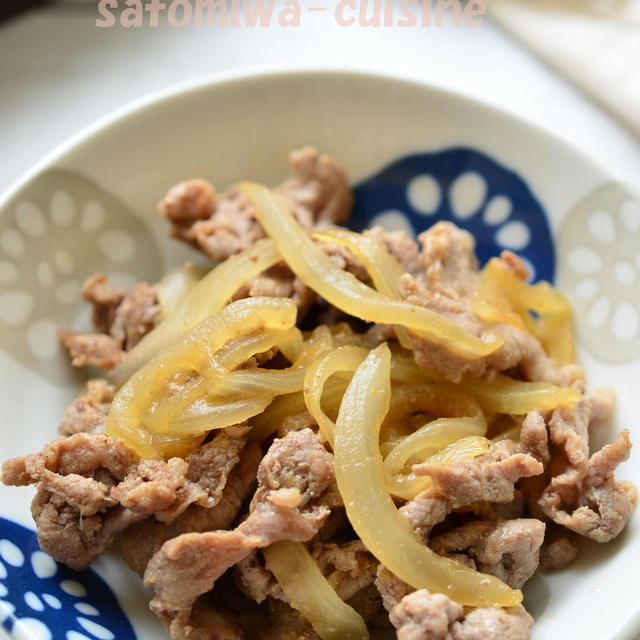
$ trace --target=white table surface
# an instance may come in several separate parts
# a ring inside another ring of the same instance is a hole
[[[175,83],[211,73],[264,65],[352,66],[410,74],[434,84],[457,90],[509,110],[562,137],[609,168],[613,174],[640,191],[640,143],[627,130],[490,22],[475,28],[466,27],[365,29],[337,27],[330,13],[305,14],[301,28],[170,28],[98,29],[93,25],[97,16],[95,6],[64,6],[35,10],[0,26],[0,193],[44,155],[77,131],[125,103]]]

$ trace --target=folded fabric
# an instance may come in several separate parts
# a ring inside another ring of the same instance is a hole
[[[489,0],[490,15],[551,65],[563,73],[622,120],[640,137],[640,0]]]

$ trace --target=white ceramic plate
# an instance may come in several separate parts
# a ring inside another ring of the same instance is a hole
[[[190,252],[167,238],[167,228],[153,207],[170,185],[198,175],[221,187],[244,177],[273,184],[286,174],[288,151],[309,143],[334,156],[358,185],[359,216],[419,230],[444,216],[477,233],[482,253],[508,245],[521,251],[540,275],[554,276],[576,303],[581,358],[592,387],[612,385],[619,393],[614,421],[597,434],[598,446],[626,426],[638,442],[637,385],[640,375],[640,204],[603,169],[562,142],[514,117],[465,98],[409,80],[341,71],[271,73],[210,79],[166,92],[126,108],[81,134],[47,158],[5,195],[0,205],[0,452],[4,458],[38,450],[53,437],[64,408],[77,392],[80,377],[70,371],[52,336],[56,326],[88,327],[87,310],[74,293],[85,276],[100,270],[123,282],[156,278]],[[0,617],[17,638],[90,638],[163,638],[161,626],[147,610],[148,595],[138,578],[110,554],[97,561],[94,571],[74,577],[36,552],[32,535],[18,526],[33,527],[29,512],[32,489],[0,488]],[[620,539],[604,547],[585,543],[578,561],[563,573],[538,575],[526,590],[526,604],[536,619],[535,639],[573,637],[585,640],[628,640],[640,630],[640,601],[637,584],[640,543],[638,512]],[[618,474],[640,484],[640,469],[631,460]]]

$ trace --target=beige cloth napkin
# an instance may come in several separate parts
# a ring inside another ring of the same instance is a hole
[[[622,120],[640,137],[640,0],[489,0],[490,15],[526,44],[548,63],[563,73]]]

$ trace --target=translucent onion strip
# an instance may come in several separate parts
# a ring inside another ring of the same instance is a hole
[[[410,464],[415,456],[433,455],[438,450],[462,438],[469,436],[483,436],[486,431],[486,423],[481,419],[469,417],[471,418],[443,418],[432,421],[400,441],[385,458],[384,462],[385,470],[390,476],[401,473],[406,465]]]
[[[337,483],[344,502],[349,520],[368,550],[387,568],[416,589],[424,588],[436,593],[443,593],[466,606],[514,606],[523,600],[521,591],[512,589],[495,577],[477,572],[435,553],[420,541],[405,518],[400,514],[386,489],[386,478],[379,448],[379,430],[390,403],[390,352],[384,343],[371,352],[356,371],[344,395],[337,420],[334,451]]]
[[[159,450],[149,445],[149,430],[143,419],[144,414],[157,402],[177,405],[186,399],[179,394],[167,393],[168,385],[179,375],[205,371],[215,357],[219,349],[230,340],[243,334],[263,330],[284,331],[291,328],[296,321],[297,309],[291,300],[282,298],[257,298],[236,301],[199,324],[137,371],[118,392],[113,401],[107,418],[106,431],[110,435],[124,439],[126,444],[145,457],[155,457],[176,453],[175,448]]]
[[[159,396],[143,415],[143,420],[151,431],[165,433],[169,432],[176,427],[176,419],[182,417],[197,400],[211,394],[211,388],[218,381],[224,381],[228,375],[234,375],[230,371],[241,365],[254,355],[264,352],[288,339],[290,332],[300,332],[295,328],[284,331],[257,331],[230,340],[208,361],[206,368],[206,377],[192,377],[181,384],[174,385],[167,397]],[[202,423],[204,418],[198,418],[197,422]],[[195,425],[195,421],[189,420],[190,425]],[[218,416],[224,415],[215,410]]]
[[[326,415],[321,406],[322,395],[325,383],[331,376],[338,372],[355,371],[368,354],[368,350],[355,346],[342,346],[324,356],[317,359],[309,365],[304,378],[304,397],[308,411],[316,421],[323,435],[332,447],[333,445],[335,423]]]
[[[333,305],[349,314],[370,322],[399,325],[409,328],[425,339],[462,357],[479,359],[495,351],[503,342],[497,338],[485,341],[467,332],[450,319],[428,309],[390,298],[360,282],[351,274],[336,267],[331,260],[311,239],[298,224],[281,199],[264,186],[246,182],[240,185],[241,190],[249,197],[255,208],[258,219],[276,245],[283,259],[302,281]]]
[[[420,384],[426,381],[435,382],[446,382],[441,374],[435,370],[424,368],[419,368],[412,355],[402,353],[392,352],[391,375],[393,381],[409,384]]]
[[[455,417],[476,417],[486,426],[486,421],[481,407],[472,397],[453,385],[425,382],[421,384],[405,385],[393,385],[389,411],[383,423],[381,440],[385,449],[388,442],[394,442],[410,433],[414,429],[409,418],[414,413],[427,413],[434,416]]]
[[[503,440],[509,439],[519,443],[522,425],[517,423],[505,431],[492,438],[492,441],[497,442]]]
[[[326,325],[320,325],[314,330],[303,344],[302,349],[295,363],[301,366],[306,367],[314,360],[330,350],[334,347],[334,340],[330,330]]]
[[[222,376],[214,378],[208,386],[208,393],[213,396],[249,396],[253,395],[270,396],[282,395],[302,390],[305,374],[305,368],[298,366],[294,366],[286,369],[277,370],[273,369],[254,369],[234,371]]]
[[[549,356],[563,363],[574,362],[574,349],[572,309],[566,296],[546,282],[540,282],[529,286],[499,260],[494,258],[488,262],[482,271],[482,280],[479,292],[474,301],[474,308],[482,318],[483,305],[501,310],[503,314],[516,313],[520,322],[514,322],[505,315],[504,321],[523,325],[541,341]],[[536,319],[530,314],[531,310],[538,314]]]
[[[483,407],[487,412],[522,415],[534,410],[550,410],[562,405],[574,405],[580,400],[581,394],[577,389],[565,388],[544,382],[522,382],[498,373],[490,382],[483,379],[465,378],[461,384]]]
[[[366,334],[356,334],[346,322],[341,322],[328,327],[331,333],[334,341],[337,346],[353,345],[365,347],[372,347],[366,343]]]
[[[451,443],[439,452],[425,458],[421,462],[444,464],[450,464],[481,455],[489,451],[489,441],[485,438],[477,435],[464,437]],[[429,476],[417,476],[411,471],[405,474],[387,475],[387,488],[392,495],[405,500],[409,500],[432,486],[432,482]]]
[[[210,363],[211,370],[223,373],[236,368],[244,363],[251,357],[265,352],[276,346],[280,347],[284,344],[289,344],[301,334],[297,328],[293,327],[284,331],[276,331],[270,330],[253,332],[249,334],[240,336],[231,340],[220,349]]]
[[[364,640],[370,637],[366,625],[362,617],[350,606],[341,599],[322,573],[316,563],[302,544],[283,540],[265,548],[263,552],[268,568],[275,576],[290,605],[301,613],[311,624],[316,633],[324,640]]]
[[[157,294],[162,313],[163,320],[169,315],[178,311],[186,295],[207,272],[204,268],[188,263],[171,270],[159,283],[157,289]]]
[[[209,316],[220,310],[246,281],[276,264],[281,258],[272,240],[264,239],[258,241],[251,247],[228,259],[212,270],[185,294],[178,309],[170,315],[148,334],[129,352],[125,358],[109,375],[110,380],[117,384],[122,384],[138,369],[155,356],[158,352]]]
[[[302,353],[303,345],[303,337],[301,331],[294,327],[290,332],[279,344],[280,352],[292,363],[297,361]]]
[[[575,389],[561,387],[545,382],[527,382],[513,379],[503,374],[495,374],[491,381],[467,376],[457,386],[472,396],[481,404],[483,409],[490,413],[501,413],[521,415],[537,409],[550,410],[562,405],[575,405],[580,399],[580,392]],[[392,357],[391,375],[393,380],[409,384],[417,384],[421,381],[444,382],[442,376],[434,370],[420,369],[411,356],[394,353]]]
[[[333,227],[318,231],[313,234],[314,238],[330,241],[345,247],[355,255],[362,263],[365,269],[371,278],[377,290],[390,298],[398,300],[402,299],[400,281],[403,271],[397,262],[385,248],[373,238],[341,228]],[[413,344],[404,327],[396,327],[395,331],[399,342],[404,348],[411,349]]]
[[[262,413],[251,419],[250,423],[253,428],[249,436],[251,441],[262,442],[279,429],[283,421],[288,417],[298,415],[308,411],[302,391],[277,397]],[[321,404],[326,409],[337,415],[342,397],[349,381],[336,377],[328,379],[324,387]]]
[[[172,434],[181,435],[195,435],[241,423],[262,412],[269,404],[274,396],[262,396],[249,398],[228,402],[217,402],[213,400],[198,400],[183,414],[171,419],[167,431]]]
[[[483,410],[473,397],[456,386],[448,384],[442,384],[423,382],[422,384],[406,385],[395,385],[392,394],[389,413],[387,419],[398,419],[415,412],[429,412],[447,417],[470,417],[474,416],[483,417]]]

